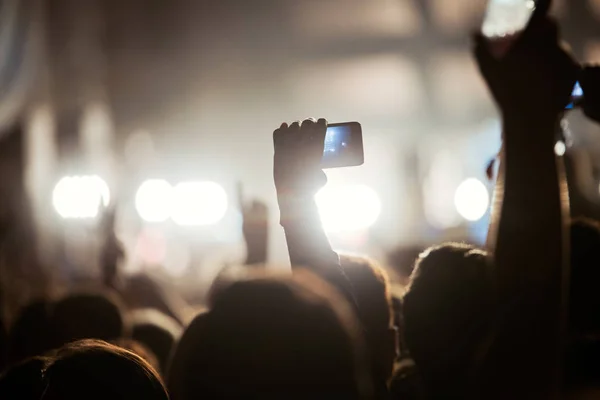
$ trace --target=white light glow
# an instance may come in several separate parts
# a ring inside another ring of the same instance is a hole
[[[135,200],[135,204],[137,211],[141,218],[147,222],[163,222],[167,220],[171,213],[173,194],[173,188],[167,181],[163,180],[154,179],[145,181],[139,188],[136,194]]]
[[[560,157],[564,156],[564,155],[566,152],[566,146],[564,142],[562,141],[558,141],[556,142],[554,150],[556,155]]]
[[[98,176],[94,175],[92,176],[71,176],[63,177],[56,185],[52,194],[52,200],[54,208],[61,217],[67,219],[86,219],[95,218],[98,214],[101,206],[108,207],[110,200],[110,192],[108,186],[104,180]]]
[[[381,212],[381,202],[376,192],[372,189],[366,186],[360,185],[333,186],[335,187],[328,186],[320,190],[315,197],[324,229],[329,232],[346,232],[359,231],[368,228],[376,222]]]
[[[228,199],[225,190],[219,184],[212,182],[185,182],[177,184],[174,191],[173,204],[171,214],[173,221],[177,224],[183,226],[195,226],[212,225],[218,222],[225,216],[228,206]]]
[[[455,206],[459,214],[465,219],[472,222],[480,220],[487,212],[489,205],[489,194],[487,189],[481,181],[475,178],[469,178],[462,182],[457,188],[454,199]]]

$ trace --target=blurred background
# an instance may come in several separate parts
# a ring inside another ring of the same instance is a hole
[[[3,250],[0,271],[24,282],[39,273],[40,282],[67,281],[98,276],[105,206],[116,210],[115,230],[127,253],[123,266],[126,273],[148,270],[164,275],[184,292],[193,293],[206,286],[222,266],[242,263],[245,255],[238,187],[242,182],[244,203],[255,199],[267,203],[269,220],[269,264],[285,267],[289,263],[272,181],[272,132],[281,122],[321,116],[332,122],[357,121],[363,125],[365,166],[328,171],[329,185],[316,197],[334,248],[370,254],[395,264],[405,249],[416,249],[447,240],[462,240],[480,244],[485,240],[493,185],[485,170],[500,148],[500,126],[496,112],[470,54],[470,34],[480,26],[487,1],[480,0],[0,0],[0,224]],[[569,172],[573,177],[572,212],[600,218],[600,131],[575,111],[570,114],[567,138],[557,143],[557,152],[568,157]],[[600,62],[600,0],[556,0],[554,11],[577,58],[585,62]]]

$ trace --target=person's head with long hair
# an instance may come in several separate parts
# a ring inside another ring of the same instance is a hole
[[[393,309],[390,282],[386,271],[373,260],[360,256],[340,254],[340,265],[351,283],[356,297],[358,316],[363,328],[375,379],[379,380],[382,386],[392,377],[394,362],[398,354],[397,332],[393,323]]]
[[[129,326],[124,308],[118,296],[111,292],[83,292],[71,294],[57,301],[52,310],[50,324],[52,335],[52,348],[56,348],[72,341],[86,339],[97,339],[107,341],[117,340],[129,334]]]
[[[33,358],[15,366],[0,377],[0,398],[10,400],[77,400],[81,399],[94,400],[125,400],[134,399],[157,400],[168,400],[167,392],[156,370],[138,355],[112,344],[97,340],[81,340],[64,346],[45,357]]]
[[[287,277],[259,277],[234,283],[225,288],[215,300],[213,307],[203,320],[193,346],[189,348],[193,355],[187,358],[185,368],[176,368],[185,375],[179,378],[182,387],[176,389],[177,399],[214,398],[236,398],[246,396],[273,396],[279,398],[333,396],[350,399],[359,398],[362,390],[369,390],[370,378],[367,371],[361,369],[365,366],[359,326],[351,309],[342,296],[320,279],[310,274],[297,274],[294,279]]]
[[[410,353],[428,390],[445,392],[449,395],[456,390],[460,391],[473,370],[476,359],[487,341],[495,311],[495,290],[492,272],[486,252],[469,245],[453,243],[433,247],[421,254],[415,265],[406,294],[403,299],[404,337]]]

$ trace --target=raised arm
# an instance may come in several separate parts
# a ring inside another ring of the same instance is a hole
[[[568,211],[568,195],[563,177],[563,163],[554,155],[555,135],[575,82],[578,66],[560,46],[556,25],[544,17],[537,17],[508,55],[499,61],[488,52],[488,44],[480,37],[475,52],[482,73],[502,113],[503,125],[503,151],[488,245],[493,255],[497,280],[499,300],[499,314],[495,340],[484,366],[481,382],[485,398],[548,398],[557,396],[561,380],[561,360],[565,302],[567,245],[565,223]]]
[[[581,104],[585,115],[597,122],[600,122],[600,65],[588,65],[583,68],[581,74],[580,81],[584,94],[583,100]]]
[[[346,294],[352,297],[350,285],[340,266],[337,253],[333,250],[323,229],[314,198],[316,192],[326,184],[327,179],[320,166],[327,127],[327,121],[323,119],[316,121],[309,119],[301,123],[295,122],[289,126],[285,123],[273,133],[275,153],[274,158],[274,178],[280,211],[280,222],[285,232],[292,269],[299,267],[309,269],[324,277]]]

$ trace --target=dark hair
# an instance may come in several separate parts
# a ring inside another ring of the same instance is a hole
[[[124,349],[134,353],[142,358],[158,372],[161,373],[160,364],[156,355],[146,346],[142,343],[133,339],[125,338],[117,340],[110,343],[113,344]]]
[[[405,246],[397,247],[387,254],[387,263],[397,275],[401,282],[404,283],[408,282],[414,268],[415,261],[425,248],[421,246],[412,245],[414,246]]]
[[[175,347],[170,358],[166,376],[168,389],[171,399],[182,399],[183,395],[184,385],[183,381],[186,370],[193,360],[195,356],[195,348],[197,344],[197,340],[202,337],[202,334],[205,329],[208,319],[208,313],[205,311],[196,316],[184,331],[179,341]]]
[[[426,385],[446,391],[449,385],[459,385],[471,368],[476,351],[489,331],[492,319],[495,314],[494,303],[494,288],[491,270],[485,252],[469,245],[453,243],[431,248],[419,256],[412,274],[409,286],[403,300],[404,334],[408,348]]]
[[[4,323],[0,315],[0,374],[4,369],[7,359],[8,337],[5,328]]]
[[[51,348],[50,329],[49,321],[52,307],[50,302],[42,299],[28,304],[20,310],[8,334],[8,349],[7,360],[9,365],[17,363],[33,356],[41,355]]]
[[[149,309],[144,310],[137,310],[133,312],[132,319],[133,326],[132,333],[132,338],[148,347],[158,359],[160,372],[166,372],[170,355],[182,332],[182,327],[173,319],[157,310]]]
[[[394,361],[396,357],[397,349],[396,335],[393,329],[393,306],[389,280],[386,271],[378,265],[374,261],[364,257],[340,254],[340,261],[341,265],[353,288],[356,299],[358,316],[364,329],[366,342],[372,357],[373,371],[384,384],[392,375]]]
[[[215,277],[207,293],[207,302],[208,308],[212,308],[212,307],[221,293],[231,285],[237,282],[267,275],[268,273],[266,268],[259,266],[254,266],[251,268],[244,266],[233,265],[235,266],[227,266],[221,269]]]
[[[54,307],[51,319],[51,326],[53,334],[53,349],[73,341],[83,339],[98,339],[106,341],[116,340],[127,335],[128,331],[123,309],[117,297],[107,293],[82,293],[70,295],[57,302]]]
[[[313,397],[330,395],[339,398],[357,398],[368,382],[361,380],[366,376],[360,369],[361,354],[360,333],[351,309],[344,299],[327,284],[315,276],[304,274],[296,274],[295,279],[283,278],[257,278],[234,283],[224,289],[216,299],[213,309],[209,312],[197,337],[186,368],[177,368],[184,374],[181,378],[182,388],[176,392],[182,395],[177,399],[192,399],[205,397],[222,398],[269,396],[276,398]]]
[[[49,359],[45,357],[34,357],[15,364],[3,373],[0,377],[0,399],[7,400],[39,400],[44,392],[45,386],[43,377],[43,373],[48,363]]]
[[[600,280],[600,224],[596,221],[584,218],[577,218],[570,223],[570,240],[571,246],[570,259],[569,323],[570,337],[565,362],[566,377],[565,383],[568,390],[576,390],[596,389],[600,387],[600,367],[597,360],[600,355],[600,341],[598,337],[600,330],[600,295],[596,289]]]
[[[96,340],[83,340],[66,345],[56,352],[54,360],[45,370],[44,379],[46,383],[45,391],[41,400],[73,400],[77,399],[100,400],[112,399],[117,400],[141,399],[150,400],[168,400],[168,395],[158,374],[149,364],[136,354],[111,344]]]
[[[598,292],[598,282],[600,282],[600,224],[594,220],[579,218],[572,221],[570,226],[571,242],[571,262],[569,316],[571,330],[581,333],[600,332],[600,292]]]

